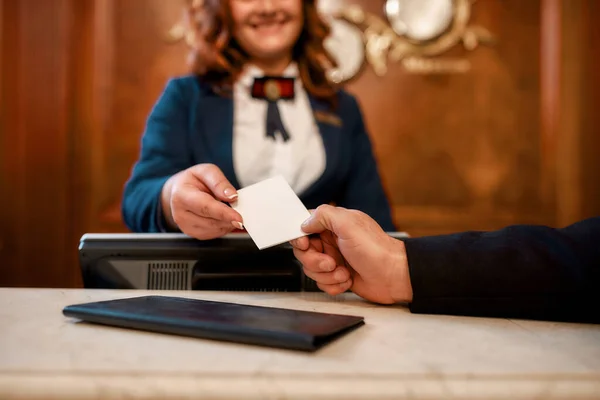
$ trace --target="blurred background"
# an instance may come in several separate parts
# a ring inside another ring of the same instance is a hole
[[[435,37],[420,37],[418,29],[395,49],[409,42],[417,56],[400,59],[386,56],[391,41],[377,31],[386,24],[401,30],[402,21],[389,19],[398,7],[381,0],[348,0],[343,5],[359,6],[366,13],[356,25],[367,47],[347,48],[339,55],[353,62],[365,59],[359,71],[353,71],[346,88],[359,98],[399,229],[417,236],[468,230],[489,230],[520,222],[562,226],[600,213],[600,66],[600,0],[454,0],[453,6],[469,7],[468,26],[458,33],[460,14],[444,15],[425,10],[421,16],[404,16],[409,27],[411,21],[433,29],[437,25],[460,37],[458,42],[446,47]],[[137,155],[146,117],[170,77],[186,73],[186,44],[175,25],[182,19],[183,0],[0,0],[0,286],[81,287],[77,250],[79,238],[86,232],[126,232],[119,213],[122,189]]]

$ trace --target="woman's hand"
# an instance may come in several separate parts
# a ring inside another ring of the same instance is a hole
[[[239,213],[223,202],[233,202],[237,200],[237,192],[218,167],[212,164],[199,164],[173,175],[164,185],[161,194],[161,205],[168,224],[174,228],[178,228],[184,233],[192,237],[202,240],[218,238],[236,229],[243,229],[243,222]]]

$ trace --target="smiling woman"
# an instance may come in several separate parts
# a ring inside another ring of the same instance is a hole
[[[309,209],[330,203],[363,211],[379,222],[387,231],[394,231],[389,203],[384,192],[370,141],[356,99],[327,80],[327,70],[336,64],[323,45],[331,29],[320,16],[315,0],[195,0],[188,3],[188,20],[193,37],[187,42],[191,45],[192,75],[171,79],[149,116],[143,137],[141,154],[126,185],[122,204],[124,220],[131,230],[142,232],[180,231],[199,239],[212,239],[244,227],[241,215],[226,204],[236,201],[238,189],[281,175]]]

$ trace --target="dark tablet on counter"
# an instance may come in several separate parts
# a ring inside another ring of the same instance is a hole
[[[119,327],[216,340],[267,346],[305,351],[314,351],[365,323],[363,317],[257,306],[165,296],[143,296],[121,299],[86,303],[67,306],[63,310],[64,315],[88,322]]]

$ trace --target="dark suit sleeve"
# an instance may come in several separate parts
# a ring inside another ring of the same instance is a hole
[[[135,232],[159,232],[164,230],[165,223],[160,206],[160,195],[162,187],[169,177],[191,166],[192,162],[189,150],[188,119],[184,93],[176,79],[168,81],[165,89],[151,111],[147,120],[145,130],[142,137],[140,157],[134,166],[130,177],[125,186],[122,204],[122,214],[124,221],[128,228]]]
[[[376,160],[373,153],[371,142],[365,128],[362,114],[359,106],[354,97],[348,96],[350,103],[348,114],[350,118],[346,121],[351,127],[352,155],[350,168],[342,196],[337,201],[338,206],[362,211],[378,222],[385,231],[396,231],[393,221],[390,206],[382,184]]]
[[[434,237],[407,239],[405,243],[414,295],[410,310],[415,313],[426,313],[568,321],[593,322],[600,323],[600,218],[592,218],[561,229],[553,229],[548,227],[519,225],[492,232],[470,232]]]

